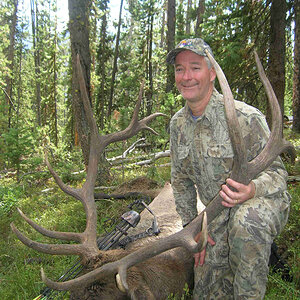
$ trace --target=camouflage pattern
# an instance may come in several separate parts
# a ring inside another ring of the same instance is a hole
[[[166,58],[166,62],[170,64],[174,64],[175,62],[175,58],[178,53],[185,50],[189,50],[192,51],[197,54],[203,56],[207,56],[205,50],[208,50],[213,57],[213,53],[210,47],[205,41],[200,38],[195,38],[193,39],[189,39],[183,40],[177,45],[175,49],[174,49],[168,53]]]
[[[281,161],[279,157],[266,170],[258,175],[253,181],[256,187],[256,193],[254,198],[223,212],[209,227],[209,233],[216,242],[215,246],[208,245],[204,266],[195,268],[195,280],[194,299],[263,299],[268,271],[268,262],[272,241],[286,223],[288,215],[290,198],[287,192],[286,180],[287,174]],[[233,163],[233,152],[228,132],[222,96],[215,89],[203,115],[196,120],[192,118],[190,110],[187,105],[173,116],[170,129],[172,169],[171,174],[172,185],[178,213],[182,219],[183,225],[188,223],[197,216],[196,190],[202,202],[207,205],[219,191],[221,186],[230,175]],[[239,122],[246,145],[248,161],[260,154],[270,133],[264,117],[260,111],[239,101],[234,101]]]

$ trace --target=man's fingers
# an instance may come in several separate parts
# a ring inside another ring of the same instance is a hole
[[[196,253],[195,255],[194,253],[194,266],[197,267],[198,267],[200,258],[200,253]]]
[[[217,243],[208,235],[208,243],[213,246],[214,245]]]
[[[199,263],[201,267],[204,264],[205,260],[206,249],[203,249],[201,252],[194,254],[194,262],[195,260],[194,265],[196,267],[198,267]]]
[[[236,202],[232,199],[236,199],[235,197],[231,197],[222,190],[219,192],[219,193],[223,200],[232,205],[236,204],[234,203]]]
[[[239,196],[239,192],[232,191],[227,185],[222,185],[222,189],[221,191],[227,196],[232,199],[237,198]]]
[[[203,266],[205,261],[206,249],[205,249],[201,251],[200,254],[200,266]]]
[[[235,206],[237,204],[231,204],[225,201],[220,202],[222,203],[222,205],[228,208],[231,208]]]
[[[197,267],[199,266],[197,265],[203,266],[204,262],[205,262],[206,248],[206,247],[199,253],[194,254],[194,262],[195,260],[194,266]],[[217,243],[208,235],[208,243],[213,246]]]

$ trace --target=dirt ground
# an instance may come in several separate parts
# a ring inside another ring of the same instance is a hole
[[[144,194],[149,196],[153,199],[154,198],[158,195],[162,188],[162,186],[158,183],[146,177],[138,177],[130,181],[124,183],[119,186],[114,192],[114,193],[118,193],[123,194],[131,192],[136,192]]]

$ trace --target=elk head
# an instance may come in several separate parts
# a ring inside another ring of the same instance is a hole
[[[84,206],[87,217],[86,230],[82,233],[63,233],[51,231],[42,228],[29,219],[20,211],[21,216],[33,227],[42,234],[59,239],[77,241],[78,245],[48,245],[37,243],[27,238],[17,230],[12,223],[12,229],[24,244],[39,251],[51,254],[76,254],[86,258],[96,257],[99,252],[96,243],[96,209],[93,196],[93,192],[97,170],[99,154],[109,143],[127,138],[135,134],[140,130],[145,129],[155,132],[145,124],[161,114],[157,113],[138,121],[137,117],[140,98],[134,113],[133,118],[128,128],[123,131],[105,136],[99,136],[95,120],[93,118],[86,93],[84,95],[84,101],[85,109],[91,130],[91,147],[87,177],[86,181],[82,189],[73,189],[64,185],[60,179],[47,162],[50,171],[58,184],[63,191],[81,201]],[[59,290],[70,290],[89,285],[107,276],[115,275],[121,289],[128,289],[127,278],[127,270],[133,266],[170,249],[178,247],[183,247],[194,253],[201,251],[206,242],[206,234],[202,234],[202,240],[196,243],[194,238],[201,231],[202,223],[206,224],[206,214],[208,224],[226,208],[221,203],[222,198],[218,195],[212,200],[203,213],[199,214],[192,222],[179,232],[165,238],[160,239],[116,261],[108,263],[90,272],[75,279],[64,282],[54,282],[48,279],[42,269],[42,279],[49,287]],[[258,174],[270,165],[275,158],[282,152],[293,147],[282,138],[282,121],[280,109],[275,95],[269,82],[264,73],[263,69],[256,53],[255,56],[259,74],[265,88],[272,110],[272,128],[270,137],[263,151],[251,161],[247,162],[245,145],[240,130],[235,110],[233,97],[226,79],[221,69],[212,56],[207,52],[208,57],[212,63],[216,71],[224,97],[226,115],[231,141],[235,156],[231,178],[242,183],[247,184]],[[85,91],[83,78],[78,66],[81,90]]]

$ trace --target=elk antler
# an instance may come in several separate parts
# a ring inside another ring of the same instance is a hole
[[[235,156],[233,169],[230,177],[244,184],[248,184],[255,176],[268,167],[279,154],[284,151],[293,149],[292,145],[283,139],[282,134],[282,121],[280,108],[276,97],[273,91],[269,81],[266,77],[256,52],[255,57],[260,77],[264,85],[272,111],[272,130],[268,141],[262,152],[255,158],[248,163],[246,156],[245,144],[241,133],[235,110],[233,97],[229,86],[225,76],[220,67],[208,51],[205,52],[214,66],[224,97],[226,116],[231,140]],[[155,256],[170,249],[178,247],[184,247],[194,253],[199,252],[203,246],[203,241],[196,243],[194,238],[201,230],[201,223],[206,224],[206,214],[208,224],[222,212],[226,208],[221,203],[222,199],[218,194],[209,204],[206,209],[181,231],[170,236],[156,241],[151,244],[132,253],[115,262],[109,263],[87,274],[73,280],[62,283],[54,282],[48,279],[42,271],[43,280],[50,288],[61,290],[67,290],[75,288],[79,285],[88,285],[104,277],[112,274],[117,275],[123,286],[128,290],[127,279],[127,269],[147,259]]]
[[[33,241],[25,236],[11,223],[11,227],[13,231],[17,236],[25,245],[38,251],[50,254],[72,254],[79,255],[86,260],[90,259],[98,255],[99,251],[96,240],[97,236],[96,228],[97,224],[97,211],[94,196],[94,190],[100,156],[106,146],[111,143],[127,139],[135,135],[142,130],[148,130],[155,134],[158,134],[151,128],[147,124],[155,118],[159,116],[166,116],[161,113],[155,113],[138,121],[138,114],[141,104],[143,92],[143,83],[141,86],[137,103],[133,113],[132,119],[128,127],[122,131],[106,135],[100,136],[93,114],[86,89],[82,70],[79,55],[77,55],[77,75],[83,100],[84,108],[86,116],[90,129],[90,136],[91,134],[89,160],[86,180],[82,188],[78,189],[66,186],[51,166],[45,152],[45,161],[51,173],[61,190],[82,202],[86,215],[86,227],[84,233],[60,232],[48,230],[38,225],[26,216],[22,211],[18,209],[19,213],[26,222],[43,235],[53,238],[70,241],[74,241],[81,244],[63,244],[59,245],[55,244],[44,244]]]

